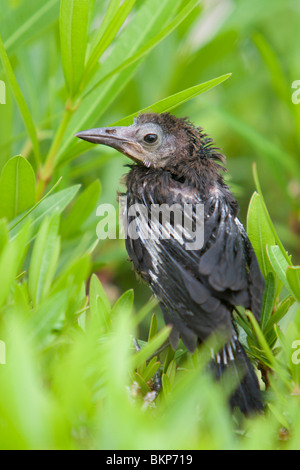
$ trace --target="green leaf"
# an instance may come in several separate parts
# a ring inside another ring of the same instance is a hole
[[[90,311],[93,323],[100,333],[108,333],[111,329],[111,307],[109,301],[101,283],[98,278],[94,273],[91,278],[89,291],[90,307]]]
[[[257,169],[255,162],[253,165],[253,177],[255,182],[256,188],[260,196],[261,203],[265,212],[265,216],[268,221],[270,229],[272,230],[275,240],[287,262],[290,263],[290,262],[289,258],[277,233],[273,224],[270,216],[265,202],[264,199],[260,185]]]
[[[17,81],[12,67],[4,47],[3,42],[0,35],[0,58],[9,84],[18,106],[21,115],[26,129],[31,140],[33,148],[35,158],[37,166],[39,165],[40,161],[40,152],[36,129],[35,125],[28,107],[20,88]]]
[[[7,299],[10,290],[13,284],[21,265],[23,261],[25,251],[29,236],[30,231],[29,226],[29,222],[27,222],[22,228],[14,239],[7,242],[3,248],[2,252],[0,256],[0,283],[1,287],[0,292],[0,306],[1,308]]]
[[[124,60],[119,64],[112,70],[105,75],[95,84],[93,84],[91,88],[87,90],[84,96],[88,94],[94,89],[98,87],[107,80],[107,79],[116,74],[119,73],[131,65],[135,63],[146,55],[157,45],[170,34],[173,30],[177,28],[192,11],[196,6],[198,4],[198,0],[190,0],[179,12],[174,19],[155,36],[142,47],[134,54],[129,58]]]
[[[96,301],[97,297],[101,298],[103,302],[103,305],[108,314],[109,312],[110,314],[111,308],[110,303],[108,299],[104,289],[100,281],[96,275],[97,274],[93,274],[91,278],[89,291],[90,303],[90,308],[92,313],[93,313],[97,311]]]
[[[148,337],[148,341],[150,341],[157,333],[157,318],[155,314],[155,312],[152,316],[152,317],[150,325]]]
[[[79,231],[82,225],[92,212],[94,210],[99,198],[101,186],[99,180],[96,180],[87,187],[79,196],[75,202],[69,214],[64,220],[62,224],[61,230],[61,234],[66,237]]]
[[[59,217],[56,213],[50,218],[46,218],[43,222],[40,228],[36,239],[34,245],[29,268],[28,285],[30,295],[34,305],[38,305],[47,295],[51,285],[57,264],[60,246],[58,237]]]
[[[55,326],[58,320],[62,318],[65,312],[67,304],[67,295],[65,291],[61,291],[48,298],[41,303],[37,309],[33,312],[32,317],[30,321],[30,338],[34,338],[39,341],[43,341]]]
[[[81,185],[75,185],[60,191],[54,194],[49,196],[36,205],[36,207],[20,218],[23,221],[30,217],[31,221],[32,231],[32,236],[35,236],[42,221],[47,215],[50,216],[55,212],[59,215],[63,211],[76,195]],[[13,236],[17,233],[19,229],[18,225],[20,222],[20,220],[16,219],[9,224],[10,230],[11,235]]]
[[[189,100],[207,91],[220,84],[229,78],[232,74],[227,74],[216,78],[192,87],[179,92],[175,94],[161,100],[147,107],[142,109],[123,119],[115,123],[114,125],[126,125],[131,124],[134,117],[141,113],[150,112],[154,112],[159,113],[168,112],[177,107],[183,104]]]
[[[171,382],[169,378],[166,374],[163,373],[162,376],[162,387],[165,398],[168,398],[172,390],[172,386]]]
[[[300,302],[300,266],[288,266],[287,269],[286,273],[287,281],[294,296],[297,301]]]
[[[248,318],[249,318],[256,336],[261,347],[264,352],[266,357],[268,360],[269,364],[272,368],[276,369],[277,363],[277,361],[272,352],[266,340],[264,335],[261,330],[255,318],[252,313],[248,311],[247,314]]]
[[[129,314],[132,310],[133,307],[134,293],[132,289],[130,289],[121,295],[121,296],[115,303],[112,308],[111,313],[112,319],[113,317],[117,317],[120,315],[124,315]]]
[[[170,363],[167,369],[166,374],[167,375],[169,379],[171,384],[173,384],[175,380],[177,365],[176,361],[174,358]]]
[[[34,36],[36,36],[39,32],[43,30],[56,20],[59,8],[59,0],[48,0],[46,1],[40,2],[40,6],[37,2],[31,4],[30,2],[23,2],[17,12],[15,10],[13,15],[11,15],[13,20],[13,27],[9,24],[8,30],[12,32],[5,39],[4,44],[7,51],[10,55],[17,47],[22,46]],[[3,18],[3,22],[12,19],[10,18]]]
[[[72,259],[68,264],[63,266],[63,270],[59,274],[55,280],[52,287],[51,292],[58,292],[64,290],[67,286],[68,290],[69,300],[72,301],[80,291],[84,282],[89,275],[90,271],[90,256],[86,254],[77,259]]]
[[[61,49],[62,62],[66,83],[71,97],[75,95],[79,87],[83,75],[87,43],[89,17],[89,13],[92,3],[90,0],[61,0],[60,15],[60,27]]]
[[[270,331],[273,326],[274,325],[278,323],[286,314],[294,302],[294,297],[290,296],[283,300],[282,300],[278,307],[269,320],[265,327],[264,332],[266,334]]]
[[[8,232],[7,221],[3,219],[1,219],[0,222],[0,256],[8,241]]]
[[[138,367],[146,360],[156,352],[163,344],[167,339],[171,330],[171,327],[166,326],[142,348],[142,349],[132,356],[131,361],[131,367],[134,368]]]
[[[270,319],[272,314],[275,300],[276,292],[275,275],[271,272],[269,272],[267,276],[266,281],[265,289],[263,299],[261,314],[261,322],[260,322],[262,330],[264,331],[266,326]]]
[[[259,194],[255,192],[250,200],[247,217],[247,232],[257,257],[260,267],[265,278],[271,270],[271,266],[266,251],[266,244],[270,245],[274,244],[274,236],[267,220],[265,214],[261,201],[261,198]]]
[[[0,179],[0,217],[5,217],[9,221],[11,220],[35,204],[35,176],[32,168],[29,162],[21,156],[17,156],[10,159],[3,168]]]
[[[141,389],[143,395],[145,395],[150,392],[151,392],[151,388],[149,386],[146,382],[144,378],[137,372],[135,372],[135,379],[139,385]]]
[[[144,370],[142,375],[145,382],[148,382],[156,373],[160,366],[160,362],[158,360],[157,362],[157,357],[153,357],[149,363]]]
[[[175,352],[171,346],[169,346],[167,352],[164,362],[163,368],[163,372],[166,373],[167,370],[169,365],[173,359],[175,355]]]
[[[98,61],[105,50],[109,47],[120,28],[128,16],[137,0],[125,0],[119,8],[119,0],[115,0],[109,3],[106,13],[106,15],[97,33],[97,35],[93,42],[90,55],[86,67],[86,75],[88,79],[90,74],[93,72],[94,67],[98,65]]]
[[[274,271],[278,276],[284,285],[293,296],[295,296],[287,279],[287,275],[286,273],[289,265],[287,262],[280,249],[277,245],[273,246],[267,245],[267,251],[270,262]]]

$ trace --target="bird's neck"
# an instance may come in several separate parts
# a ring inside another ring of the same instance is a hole
[[[219,173],[214,167],[203,165],[200,168],[198,164],[190,162],[186,163],[182,162],[181,164],[163,168],[147,168],[141,165],[132,165],[130,171],[125,178],[125,182],[128,188],[136,194],[143,188],[149,187],[156,188],[158,186],[167,190],[169,185],[181,188],[189,188],[196,192],[204,198],[209,198],[212,188],[219,188],[219,186],[225,185],[222,178]]]

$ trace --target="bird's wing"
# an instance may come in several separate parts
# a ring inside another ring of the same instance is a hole
[[[204,230],[203,247],[191,249],[190,241],[184,232],[182,237],[178,236],[179,231],[170,234],[169,238],[153,239],[153,231],[164,233],[166,229],[159,218],[153,219],[150,233],[145,238],[145,227],[150,224],[143,217],[139,218],[139,237],[135,240],[127,239],[127,248],[136,268],[150,285],[164,305],[165,317],[171,312],[171,320],[174,324],[174,313],[184,320],[184,324],[190,326],[193,331],[203,331],[203,336],[220,326],[228,327],[231,325],[230,316],[233,306],[241,305],[251,310],[259,321],[264,282],[254,251],[244,229],[226,202],[218,197],[212,197],[204,203]],[[202,202],[197,195],[180,193],[175,196],[170,190],[169,205],[176,203],[184,209],[184,204],[192,204],[194,226],[201,226],[203,220],[200,220],[202,212],[197,213],[196,206]],[[155,200],[151,196],[151,200],[144,200],[149,211]],[[182,324],[178,326],[181,336],[184,327]],[[173,228],[176,224],[174,218],[170,223]]]

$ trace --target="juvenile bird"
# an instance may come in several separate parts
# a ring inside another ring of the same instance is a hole
[[[224,372],[230,370],[239,377],[238,384],[230,399],[231,408],[238,407],[246,414],[263,409],[258,380],[254,369],[238,338],[232,314],[236,306],[242,306],[252,311],[259,322],[264,288],[264,281],[253,249],[246,233],[237,216],[240,208],[223,177],[225,158],[202,128],[194,126],[188,119],[178,118],[168,113],[158,114],[141,114],[131,126],[100,128],[79,132],[76,136],[89,142],[110,146],[132,159],[134,163],[126,176],[127,200],[126,214],[128,226],[135,220],[135,234],[126,238],[126,247],[135,269],[149,285],[159,302],[166,323],[172,325],[170,340],[172,347],[176,348],[180,337],[191,354],[198,345],[213,335],[223,340],[222,348],[212,352],[211,367],[217,379],[221,379]],[[151,212],[154,207],[175,207],[166,223],[162,212]],[[205,228],[199,243],[190,244],[199,227]],[[185,219],[191,223],[189,231],[183,226],[186,207],[192,208]],[[202,213],[196,208],[203,207]]]

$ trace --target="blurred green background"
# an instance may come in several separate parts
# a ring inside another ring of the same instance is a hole
[[[23,155],[35,172],[35,194],[30,203],[22,205],[9,216],[9,191],[0,180],[0,217],[7,218],[11,228],[22,214],[38,201],[62,178],[54,189],[54,195],[80,184],[85,196],[77,205],[62,206],[59,212],[64,211],[60,221],[60,247],[49,251],[49,257],[57,257],[57,264],[50,269],[49,286],[53,281],[56,293],[60,284],[71,282],[64,274],[67,267],[89,253],[89,264],[78,285],[87,284],[91,273],[97,273],[109,300],[112,304],[128,289],[134,289],[134,307],[139,312],[150,297],[150,290],[137,279],[127,258],[123,240],[102,240],[95,247],[97,218],[95,209],[99,203],[117,203],[117,191],[123,188],[120,182],[129,161],[115,151],[81,142],[74,138],[74,133],[92,127],[112,125],[143,109],[165,110],[165,98],[227,74],[232,74],[227,80],[203,94],[201,89],[185,94],[182,105],[178,97],[172,101],[171,111],[178,116],[186,116],[212,136],[227,157],[227,180],[240,203],[240,217],[245,226],[249,201],[255,189],[251,166],[255,162],[266,204],[279,237],[297,265],[300,260],[300,106],[292,102],[293,82],[300,79],[299,45],[300,5],[297,0],[210,0],[204,1],[130,0],[2,0],[0,12],[0,79],[6,83],[6,104],[0,104],[0,171],[14,155]],[[28,299],[29,311],[36,309],[42,296],[36,294],[39,284],[33,267],[30,275],[30,257],[35,255],[30,243],[24,265],[15,274],[25,273],[19,300],[23,307]],[[82,442],[79,426],[75,443],[64,440],[56,447],[94,447],[83,430]],[[146,317],[139,327],[139,339],[147,340],[151,318]],[[20,447],[48,446],[35,440],[36,428],[28,442],[20,440]],[[102,446],[134,446],[134,440],[125,444],[105,440],[101,432]],[[77,315],[87,307],[81,290],[81,304],[69,307]],[[225,442],[213,439],[213,447],[236,447],[235,441]],[[7,294],[5,308],[16,301],[14,288]],[[52,362],[45,352],[43,359],[51,372]],[[193,440],[193,447],[211,446],[204,438],[201,445]],[[187,441],[178,439],[176,446],[188,446]],[[51,233],[53,219],[43,232]],[[2,325],[6,332],[7,324],[4,313]],[[26,289],[28,269],[29,273],[29,295]],[[146,437],[139,442],[136,446],[145,446]],[[6,445],[13,447],[13,435]],[[159,329],[164,324],[158,314]],[[43,253],[42,243],[35,252]],[[65,325],[57,330],[64,331]],[[168,438],[164,445],[170,445]]]

